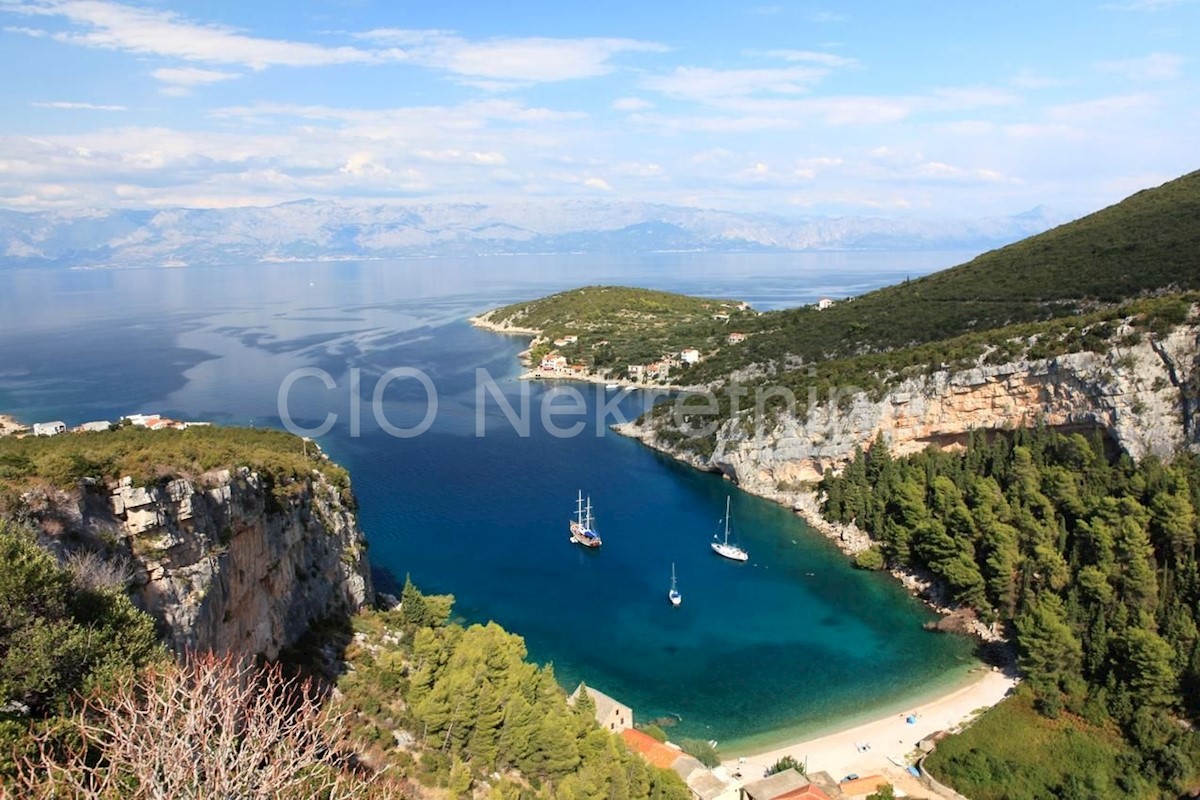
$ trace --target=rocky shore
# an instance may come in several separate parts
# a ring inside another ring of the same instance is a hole
[[[1007,641],[1003,627],[999,625],[988,626],[978,619],[973,612],[950,601],[943,587],[929,573],[908,568],[894,568],[889,571],[906,589],[943,618],[933,629],[967,633],[986,643]],[[830,540],[844,553],[851,558],[871,547],[875,543],[869,534],[854,524],[845,525],[833,522],[823,517],[820,511],[820,501],[816,491],[808,490],[788,491],[768,488],[761,483],[739,484],[739,489],[789,508],[804,520],[807,525]],[[660,451],[703,471],[720,471],[692,454],[676,452],[656,443],[653,431],[634,423],[612,425],[612,430],[622,435],[637,439],[647,446]]]
[[[8,415],[0,414],[0,437],[28,431],[28,427],[20,422],[15,417]]]

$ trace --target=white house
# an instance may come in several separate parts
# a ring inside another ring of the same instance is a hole
[[[700,362],[702,358],[700,352],[694,348],[688,348],[681,351],[680,355],[680,359],[684,364],[692,365]]]
[[[97,421],[86,422],[78,426],[75,430],[82,432],[108,431],[110,429],[111,423],[105,420]]]
[[[65,432],[67,428],[64,422],[60,421],[50,421],[52,422],[35,423],[32,428],[34,436],[53,436]]]
[[[746,334],[741,332],[733,332],[728,335],[727,340],[729,344],[736,344],[744,342],[746,339]]]
[[[540,366],[542,370],[551,371],[558,371],[566,368],[568,362],[566,358],[553,352],[541,358]]]
[[[829,298],[822,298],[818,301],[817,306],[818,310],[824,310],[829,308],[834,305],[834,301]]]

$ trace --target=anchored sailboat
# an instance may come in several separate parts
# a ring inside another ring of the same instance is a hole
[[[730,498],[727,496],[727,504],[724,522],[724,537],[723,541],[714,541],[711,545],[712,549],[718,554],[726,558],[737,561],[748,561],[748,555],[745,550],[734,544],[729,543]]]
[[[599,548],[603,541],[593,529],[594,523],[589,496],[586,502],[580,490],[577,505],[577,511],[576,518],[570,521],[570,531],[572,540],[588,548]]]
[[[680,593],[677,589],[677,585],[675,571],[675,565],[673,561],[672,566],[671,587],[668,594],[669,599],[672,605],[678,607],[682,601],[682,597]]]

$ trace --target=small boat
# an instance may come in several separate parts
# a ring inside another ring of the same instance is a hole
[[[673,561],[672,566],[671,587],[668,594],[669,599],[672,605],[677,607],[681,605],[682,597],[680,593],[677,589],[677,585],[675,571],[675,565]]]
[[[734,544],[729,543],[730,498],[727,496],[727,504],[724,522],[724,536],[723,541],[714,541],[711,545],[712,549],[718,554],[726,558],[737,561],[743,562],[748,560],[748,555],[745,550]]]
[[[608,390],[615,390],[620,388],[620,385],[617,383],[609,383],[604,387]]]
[[[577,511],[576,518],[570,521],[569,526],[572,540],[588,548],[597,548],[601,546],[602,540],[593,528],[594,524],[589,496],[585,502],[581,490],[577,502]]]

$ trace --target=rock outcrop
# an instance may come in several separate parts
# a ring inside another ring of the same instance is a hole
[[[138,487],[127,478],[109,485],[85,481],[75,493],[46,491],[41,497],[25,497],[44,544],[61,552],[79,547],[103,547],[111,557],[128,559],[132,567],[131,587],[137,603],[158,620],[169,643],[175,648],[239,652],[274,658],[281,649],[297,641],[314,621],[350,614],[373,600],[365,540],[349,502],[349,487],[335,487],[320,470],[282,486],[245,467]]]
[[[798,489],[845,465],[857,446],[867,447],[880,436],[894,455],[905,455],[932,445],[960,447],[972,430],[1013,428],[1042,422],[1055,427],[1100,428],[1135,459],[1152,454],[1167,457],[1182,447],[1196,447],[1200,442],[1200,323],[1177,326],[1165,336],[1142,335],[1137,343],[1130,343],[1128,328],[1117,332],[1104,352],[1078,352],[1041,360],[1022,360],[1000,365],[980,365],[964,371],[937,370],[928,375],[899,382],[878,399],[863,392],[846,393],[838,402],[814,403],[803,417],[781,413],[770,427],[749,431],[741,420],[726,420],[718,427],[714,451],[706,457],[683,451],[658,434],[655,424],[621,426],[618,430],[700,468],[723,472],[748,491],[781,500],[793,497]]]

